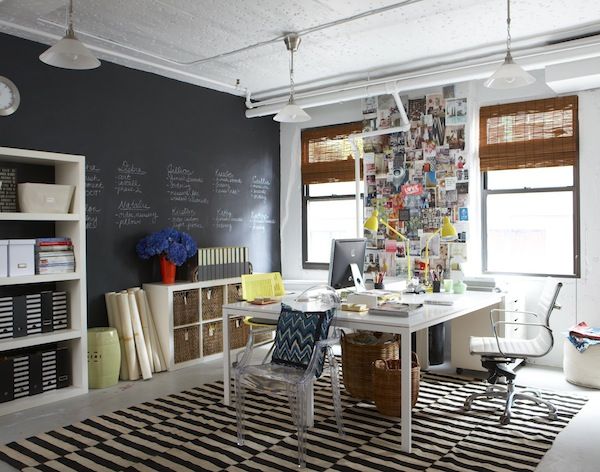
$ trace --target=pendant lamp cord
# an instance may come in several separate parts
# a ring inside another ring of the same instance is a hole
[[[290,104],[294,103],[294,92],[295,94],[294,87],[294,50],[292,47],[290,50],[290,95],[289,102]]]
[[[511,35],[510,28],[511,24],[510,5],[510,0],[507,0],[507,55],[511,57]]]
[[[75,35],[73,25],[73,0],[69,0],[69,3],[67,9],[67,28],[66,37],[73,39],[75,38]]]

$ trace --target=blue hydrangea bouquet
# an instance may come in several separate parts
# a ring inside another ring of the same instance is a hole
[[[155,256],[160,256],[161,273],[164,283],[174,283],[176,266],[180,266],[197,253],[197,247],[196,243],[190,235],[172,228],[167,228],[151,234],[143,238],[137,243],[136,248],[137,255],[142,259],[149,259]]]

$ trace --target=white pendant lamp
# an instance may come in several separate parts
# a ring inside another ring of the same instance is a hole
[[[73,0],[69,0],[67,19],[68,17],[68,26],[64,37],[53,46],[39,56],[40,60],[45,63],[52,66],[66,69],[79,70],[87,70],[96,68],[100,66],[100,62],[81,41],[79,41],[75,35],[73,27]]]
[[[290,53],[290,95],[288,103],[282,110],[274,116],[273,120],[280,122],[291,123],[304,122],[310,120],[311,118],[302,108],[295,104],[294,97],[294,80],[293,76],[294,72],[294,65],[293,61],[294,57],[294,53],[298,50],[301,40],[299,36],[295,34],[290,34],[283,38],[287,49]]]
[[[497,89],[511,89],[525,86],[534,83],[536,79],[532,75],[527,72],[513,60],[511,53],[511,41],[510,26],[511,22],[510,9],[510,0],[507,0],[507,52],[504,62],[496,72],[485,81],[484,86],[488,88]]]

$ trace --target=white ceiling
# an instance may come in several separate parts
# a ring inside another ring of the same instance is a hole
[[[75,0],[75,29],[81,38],[101,59],[208,87],[242,95],[243,91],[233,89],[236,79],[256,97],[262,99],[285,94],[288,87],[288,56],[282,40],[190,67],[172,62],[188,62],[213,56],[279,37],[286,32],[304,30],[397,3],[401,0]],[[296,82],[300,91],[329,85],[399,73],[457,60],[484,57],[499,53],[504,49],[506,0],[408,0],[411,4],[305,35],[296,59]],[[512,0],[512,31],[514,48],[539,46],[577,36],[600,33],[600,0]],[[66,0],[0,0],[0,31],[49,44],[64,31]]]

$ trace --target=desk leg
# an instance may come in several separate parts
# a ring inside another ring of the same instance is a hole
[[[411,453],[411,363],[411,332],[407,329],[401,330],[401,441],[401,450],[407,453]]]
[[[224,403],[226,405],[231,405],[231,374],[230,370],[231,366],[230,353],[229,330],[229,317],[227,312],[223,309],[223,359]]]
[[[422,370],[427,370],[429,367],[429,329],[425,328],[416,332],[416,350]]]

